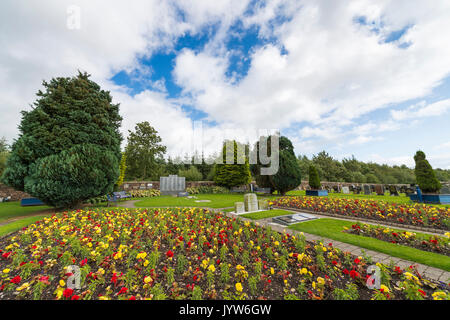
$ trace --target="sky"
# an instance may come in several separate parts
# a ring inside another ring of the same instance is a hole
[[[158,131],[171,156],[187,154],[196,146],[206,154],[216,151],[225,137],[251,141],[252,134],[279,131],[293,142],[296,154],[312,155],[324,150],[338,160],[354,156],[361,161],[414,166],[413,155],[419,149],[424,151],[433,167],[450,170],[450,0],[361,0],[357,1],[295,0],[256,1],[252,0],[105,1],[57,0],[1,0],[0,8],[0,137],[5,136],[10,143],[17,137],[21,110],[29,110],[43,81],[55,77],[76,75],[78,70],[85,71],[103,88],[110,91],[114,102],[119,103],[123,121],[121,130],[125,138],[138,122],[147,121]],[[200,125],[203,131],[194,131]]]

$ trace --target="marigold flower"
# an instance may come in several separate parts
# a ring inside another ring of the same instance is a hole
[[[240,283],[236,283],[235,288],[236,286],[236,290],[239,292],[242,292],[243,288],[242,284]]]

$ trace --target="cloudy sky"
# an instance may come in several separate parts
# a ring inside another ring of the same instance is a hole
[[[180,154],[190,150],[193,122],[202,121],[204,151],[214,150],[225,132],[236,133],[235,129],[278,129],[293,141],[296,153],[310,155],[325,150],[338,159],[354,155],[361,160],[381,163],[413,165],[413,155],[418,148],[425,151],[433,167],[450,168],[450,0],[361,0],[357,1],[283,0],[264,1],[230,0],[127,1],[1,0],[0,6],[0,135],[12,142],[18,133],[17,126],[20,121],[20,110],[29,109],[43,80],[58,76],[73,76],[80,70],[90,73],[93,80],[111,92],[115,102],[121,103],[124,136],[138,122],[147,120],[158,130],[171,155]]]

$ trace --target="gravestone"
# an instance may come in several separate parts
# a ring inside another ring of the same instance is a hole
[[[267,200],[258,200],[258,204],[259,210],[268,210],[268,204]]]
[[[235,202],[235,213],[239,214],[240,213],[244,213],[245,211],[245,209],[244,202]]]
[[[399,196],[399,192],[398,191],[397,186],[393,185],[389,185],[388,189],[390,193],[391,196]]]
[[[257,211],[258,209],[258,203],[256,194],[252,193],[246,193],[248,194],[244,194],[244,201],[245,211],[248,212]]]
[[[185,177],[179,177],[176,175],[170,175],[167,177],[160,177],[160,189],[161,195],[178,195],[179,192],[185,192]]]
[[[385,192],[384,187],[383,185],[375,185],[375,191],[377,195],[384,195]]]
[[[371,190],[370,185],[365,185],[367,184],[363,185],[364,194],[367,195],[371,195]]]
[[[345,194],[349,194],[350,192],[349,187],[348,186],[344,186],[343,188],[342,186],[342,193]]]

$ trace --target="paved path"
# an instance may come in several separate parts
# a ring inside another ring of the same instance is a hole
[[[362,256],[364,251],[366,255],[370,256],[375,262],[379,262],[384,264],[388,264],[392,261],[397,266],[403,269],[405,269],[412,265],[416,266],[419,273],[427,278],[440,281],[447,283],[450,281],[450,273],[444,270],[421,264],[411,261],[405,260],[382,253],[366,249],[342,242],[303,232],[303,233],[307,241],[321,241],[326,244],[331,243],[337,248],[345,252],[349,252],[354,255],[358,256]],[[286,233],[292,235],[302,233],[299,231],[290,229],[285,226],[278,224],[272,222],[272,218],[262,219],[256,221],[236,215],[232,213],[227,213],[227,216],[232,217],[237,217],[245,221],[257,222],[262,226],[270,226],[272,229],[281,233]]]

